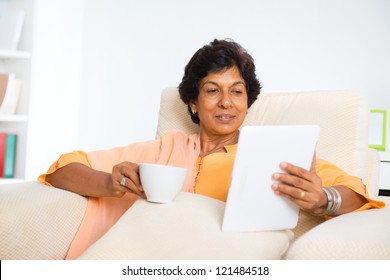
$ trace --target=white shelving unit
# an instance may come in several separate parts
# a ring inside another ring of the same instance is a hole
[[[380,161],[381,159],[380,168],[380,177],[379,194],[385,196],[390,196],[390,153],[388,152],[380,152]]]
[[[24,51],[20,51],[10,50],[0,49],[0,59],[7,60],[24,59],[29,59],[31,55],[30,54],[29,52]]]
[[[0,58],[1,72],[11,72],[16,74],[16,76],[22,79],[22,90],[18,106],[15,115],[0,115],[0,132],[14,133],[17,134],[17,142],[15,166],[15,179],[1,179],[0,183],[10,183],[23,181],[25,177],[25,167],[27,143],[28,119],[29,78],[29,73],[28,69],[30,68],[29,53],[23,52],[0,50]]]
[[[28,118],[28,116],[26,115],[0,115],[0,122],[15,122],[13,123],[22,122],[27,122]]]
[[[15,73],[16,77],[22,79],[22,87],[15,115],[0,115],[0,132],[13,133],[17,134],[17,141],[14,178],[6,179],[0,177],[0,184],[19,182],[24,181],[25,177],[26,167],[27,145],[29,118],[30,84],[31,69],[32,27],[32,1],[24,0],[12,0],[4,1],[0,0],[0,12],[4,12],[16,10],[22,10],[26,12],[26,16],[19,44],[18,50],[0,49],[0,73]]]
[[[52,163],[63,153],[78,149],[79,102],[81,85],[80,81],[81,71],[81,60],[84,1],[74,0],[0,0],[0,11],[25,11],[25,20],[17,51],[0,49],[0,72],[13,72],[23,81],[22,89],[16,114],[12,116],[0,116],[0,130],[18,134],[15,176],[13,180],[0,180],[0,184],[5,183],[36,180],[39,175],[45,172]]]

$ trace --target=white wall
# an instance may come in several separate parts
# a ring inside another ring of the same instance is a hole
[[[160,92],[165,86],[176,86],[180,82],[185,64],[197,49],[215,38],[232,38],[248,49],[255,59],[264,91],[283,91],[341,89],[357,90],[365,95],[373,108],[390,110],[390,1],[386,0],[240,0],[199,0],[195,1],[169,0],[162,1],[154,0],[85,0],[83,43],[79,147],[85,150],[105,148],[153,138],[156,127]]]
[[[45,172],[50,165],[63,153],[78,149],[78,135],[81,65],[82,28],[83,22],[83,1],[75,0],[34,0],[34,11],[28,15],[33,16],[32,61],[31,93],[26,175],[26,180],[36,180],[37,176]]]

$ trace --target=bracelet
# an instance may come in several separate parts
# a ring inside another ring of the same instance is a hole
[[[334,187],[328,187],[330,188],[325,187],[322,187],[322,188],[325,193],[327,197],[327,207],[325,211],[324,211],[322,215],[334,215],[339,209],[341,205],[342,201],[341,195],[339,191]]]
[[[331,193],[332,192],[334,199],[333,206],[331,210],[331,215],[335,214],[339,209],[341,205],[341,195],[339,191],[336,188],[332,187],[330,189]]]
[[[333,198],[330,192],[327,187],[322,187],[322,189],[325,193],[327,197],[327,207],[325,211],[324,210],[323,215],[328,215],[329,212],[330,214],[330,211],[333,205]]]

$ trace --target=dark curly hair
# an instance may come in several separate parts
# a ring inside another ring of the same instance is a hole
[[[199,93],[199,87],[200,81],[210,73],[224,71],[232,67],[236,66],[245,81],[248,100],[248,109],[257,98],[260,93],[261,85],[256,75],[256,71],[253,58],[249,54],[242,46],[230,39],[223,40],[213,39],[215,40],[199,49],[192,57],[185,67],[184,75],[181,82],[178,87],[181,100],[187,105],[191,118],[194,123],[199,124],[200,122],[198,115],[191,112],[190,103],[197,100]]]

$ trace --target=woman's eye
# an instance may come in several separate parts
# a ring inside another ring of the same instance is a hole
[[[218,93],[218,90],[216,89],[208,89],[207,92],[209,95],[214,95]]]
[[[234,90],[231,92],[235,95],[239,95],[242,94],[242,91],[240,90]]]

